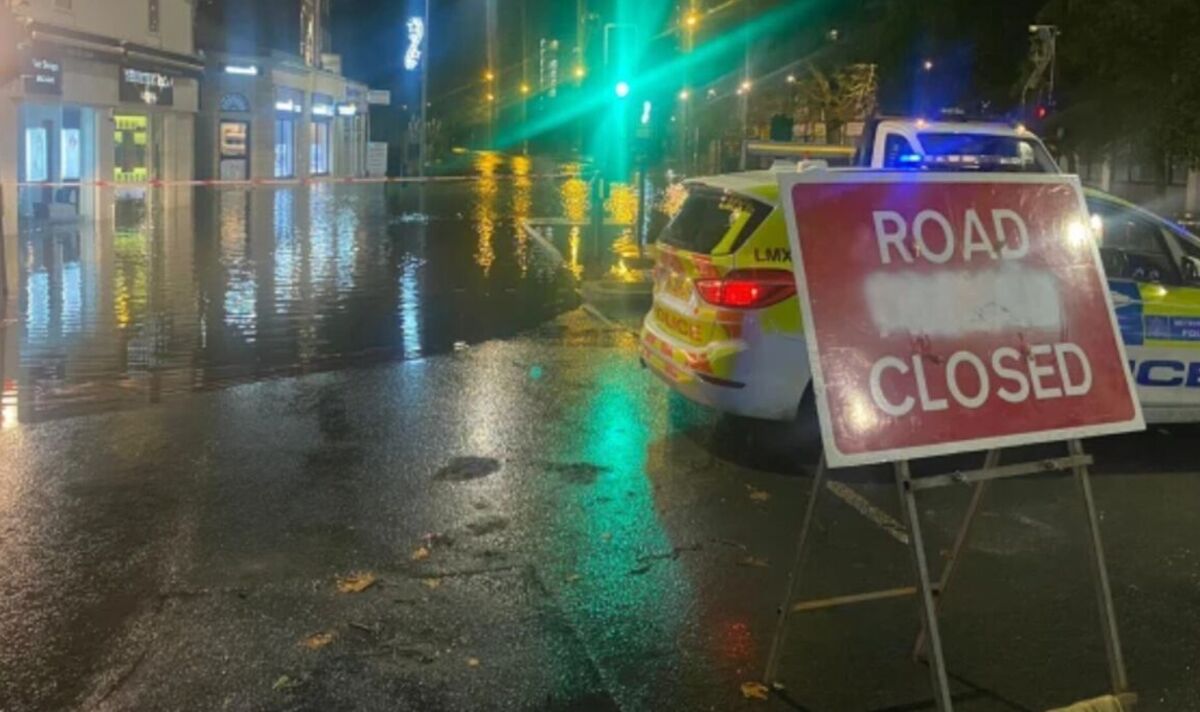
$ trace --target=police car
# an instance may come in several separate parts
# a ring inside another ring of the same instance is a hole
[[[694,401],[737,416],[788,423],[799,430],[790,436],[815,444],[819,436],[812,401],[809,364],[792,270],[789,244],[774,172],[757,171],[690,180],[682,206],[658,237],[653,304],[642,325],[640,350],[643,363],[679,393]],[[1180,227],[1128,202],[1090,189],[1085,194],[1146,419],[1151,422],[1200,421],[1200,240]],[[863,143],[874,147],[858,163],[880,169],[1058,171],[1041,142],[1020,127],[895,121],[878,123]]]

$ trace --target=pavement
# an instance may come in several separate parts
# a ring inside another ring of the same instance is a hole
[[[577,309],[513,338],[487,341],[441,355],[163,397],[161,403],[9,428],[0,441],[0,710],[36,710],[932,710],[926,668],[908,655],[918,621],[914,600],[900,599],[794,617],[781,666],[786,692],[764,701],[745,698],[741,684],[760,679],[810,480],[806,467],[770,461],[742,428],[675,397],[638,365],[631,319],[600,319]],[[1065,476],[997,483],[990,490],[966,555],[943,605],[943,631],[959,710],[1042,710],[1105,692],[1106,672],[1075,484]],[[1181,428],[1088,443],[1099,462],[1094,482],[1129,671],[1143,710],[1200,710],[1200,482],[1194,457],[1195,430]],[[801,578],[801,599],[911,583],[905,538],[887,471],[841,470],[820,502],[812,552]],[[921,499],[932,561],[942,560],[970,491],[950,488]]]

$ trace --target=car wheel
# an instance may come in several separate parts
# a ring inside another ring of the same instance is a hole
[[[728,415],[718,425],[716,435],[717,454],[747,466],[779,472],[801,472],[816,464],[821,454],[821,437],[814,396],[810,385],[803,396],[793,419],[786,421],[766,420]]]

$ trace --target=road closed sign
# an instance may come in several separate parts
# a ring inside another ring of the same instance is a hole
[[[780,192],[787,220],[826,455],[831,467],[889,461],[1144,429],[1144,425],[1078,180],[1068,176],[997,174],[947,174],[812,170],[780,176]]]

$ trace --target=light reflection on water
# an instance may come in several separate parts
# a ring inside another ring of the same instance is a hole
[[[0,344],[0,427],[11,427],[15,416],[28,422],[158,400],[163,395],[247,380],[389,359],[411,359],[451,350],[454,344],[514,334],[575,305],[576,277],[530,242],[517,221],[528,216],[562,215],[562,180],[535,179],[533,162],[486,154],[477,160],[481,180],[425,186],[321,185],[306,187],[151,192],[146,201],[109,203],[111,219],[85,225],[29,231],[21,237],[21,291],[17,307],[19,323]]]

